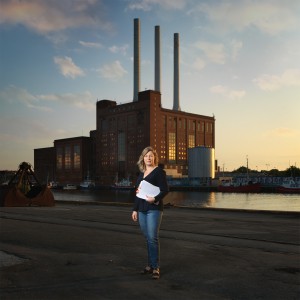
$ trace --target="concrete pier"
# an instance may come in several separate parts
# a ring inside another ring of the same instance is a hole
[[[57,203],[55,207],[40,207],[0,208],[0,231],[1,237],[0,250],[0,291],[1,299],[170,299],[300,299],[300,213],[294,213],[238,211],[209,209],[189,209],[169,207],[165,209],[161,230],[161,278],[156,281],[138,273],[146,265],[146,248],[138,224],[131,221],[131,206],[121,205],[83,205]]]

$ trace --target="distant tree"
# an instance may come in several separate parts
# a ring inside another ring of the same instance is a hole
[[[232,173],[247,173],[247,167],[243,166],[242,166],[237,169],[232,171]]]
[[[296,166],[292,166],[288,168],[284,171],[283,172],[283,176],[287,176],[298,177],[300,176],[300,168],[297,168]]]
[[[271,169],[268,173],[268,175],[273,176],[280,176],[281,174],[280,175],[281,172],[277,169]]]

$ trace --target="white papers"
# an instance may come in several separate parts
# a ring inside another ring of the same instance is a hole
[[[159,187],[155,186],[144,180],[142,180],[139,187],[139,192],[135,195],[138,197],[147,200],[147,198],[146,196],[150,197],[154,197],[160,193],[160,191]]]

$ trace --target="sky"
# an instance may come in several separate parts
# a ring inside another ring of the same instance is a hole
[[[89,136],[89,132],[96,129],[96,101],[104,99],[115,100],[118,104],[131,102],[133,98],[133,19],[140,18],[141,58],[141,90],[154,89],[154,27],[159,24],[161,37],[161,84],[162,106],[167,109],[173,109],[173,34],[178,32],[180,43],[180,105],[182,111],[216,117],[215,155],[221,170],[230,171],[246,165],[247,158],[249,169],[256,170],[287,169],[292,165],[300,168],[300,1],[296,0],[123,0],[0,0],[0,170],[17,170],[20,163],[24,161],[34,164],[34,149],[52,147],[54,140],[80,136]]]

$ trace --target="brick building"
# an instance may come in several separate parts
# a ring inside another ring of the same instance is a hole
[[[54,140],[54,147],[34,149],[34,161],[35,173],[38,179],[44,184],[48,183],[51,181],[59,182],[60,184],[73,183],[78,184],[88,176],[91,168],[92,168],[92,159],[93,157],[91,147],[92,147],[91,138],[82,136],[80,137],[76,137]]]
[[[42,185],[43,184],[44,184],[54,180],[55,172],[55,151],[54,147],[46,147],[48,148],[44,148],[34,149],[34,171],[36,176]]]
[[[160,158],[160,164],[163,164],[168,175],[175,177],[188,176],[188,149],[201,146],[215,149],[215,118],[181,111],[180,105],[179,88],[179,33],[174,33],[174,96],[173,109],[166,109],[162,107],[160,88],[160,27],[155,25],[155,90],[148,90],[140,92],[140,26],[139,19],[134,19],[134,69],[133,102],[117,105],[116,101],[106,100],[97,101],[96,108],[96,130],[90,131],[90,137],[81,137],[58,140],[54,141],[54,158],[51,156],[47,157],[42,154],[40,149],[35,149],[35,168],[43,177],[46,170],[43,165],[49,165],[51,160],[54,167],[55,178],[63,184],[68,183],[74,183],[78,184],[88,175],[99,185],[111,185],[117,176],[119,179],[128,178],[134,182],[138,171],[136,163],[142,150],[147,146],[151,145],[156,149]],[[37,158],[44,157],[45,161]]]
[[[187,153],[188,149],[196,146],[215,147],[215,121],[214,117],[203,116],[190,113],[162,108],[160,92],[148,90],[138,93],[138,101],[117,105],[115,101],[103,100],[97,102],[97,114],[96,129],[94,133],[95,145],[95,170],[96,180],[101,184],[105,184],[112,181],[117,174],[119,178],[129,178],[134,180],[138,169],[136,163],[141,152],[146,146],[151,145],[156,149],[160,158],[160,163],[163,164],[167,174],[175,176],[185,176],[189,173],[187,169],[188,163]]]

